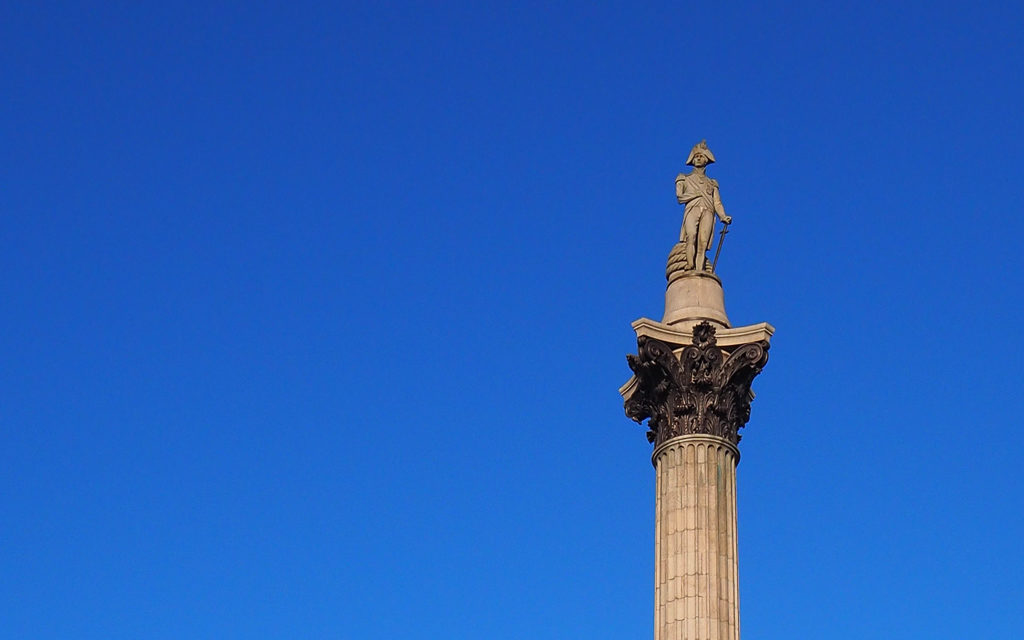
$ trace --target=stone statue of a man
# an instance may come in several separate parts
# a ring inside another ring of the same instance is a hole
[[[705,169],[708,164],[715,162],[714,156],[707,146],[706,141],[702,141],[690,150],[686,164],[695,167],[689,174],[679,173],[675,181],[677,199],[680,204],[685,204],[684,218],[679,241],[685,245],[685,270],[704,270],[708,268],[706,254],[711,245],[715,215],[725,224],[731,223],[731,217],[726,215],[720,196],[718,182],[706,175]]]

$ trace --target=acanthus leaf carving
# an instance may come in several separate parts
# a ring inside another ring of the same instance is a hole
[[[678,435],[693,434],[707,434],[722,437],[736,444],[740,439],[739,430],[750,420],[751,383],[767,363],[769,346],[766,340],[742,345],[727,353],[717,346],[714,326],[706,321],[694,326],[692,343],[682,348],[677,355],[668,344],[646,336],[638,336],[638,353],[627,355],[627,362],[637,378],[637,387],[625,403],[625,411],[628,417],[639,423],[648,420],[648,440],[656,446]]]

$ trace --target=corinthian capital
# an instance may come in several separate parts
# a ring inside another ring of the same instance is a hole
[[[769,343],[763,340],[738,345],[727,351],[717,346],[715,327],[706,321],[694,326],[691,344],[674,351],[667,343],[645,335],[638,336],[638,355],[627,355],[628,364],[635,374],[637,385],[625,402],[625,415],[639,423],[649,418],[647,438],[656,446],[676,436],[688,434],[707,434],[723,437],[737,445],[741,437],[738,432],[747,422],[750,415],[751,383],[767,363]]]

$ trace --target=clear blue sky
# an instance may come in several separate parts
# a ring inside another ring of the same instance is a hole
[[[1022,448],[1024,80],[1021,3],[441,3],[6,3],[0,13],[0,637],[14,639],[619,639],[652,637],[654,478],[643,428],[625,419],[617,388],[629,375],[624,356],[636,347],[630,321],[662,314],[664,261],[682,219],[671,184],[693,142],[708,138],[732,229],[719,266],[733,323],[771,322],[778,328],[741,448],[739,512],[743,633],[745,640],[819,638],[1017,639],[1024,633],[1024,516]]]

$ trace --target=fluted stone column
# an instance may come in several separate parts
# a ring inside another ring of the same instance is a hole
[[[648,419],[648,438],[655,446],[652,459],[656,472],[655,599],[655,640],[739,640],[736,469],[739,458],[739,430],[748,422],[752,397],[750,384],[767,362],[771,325],[718,329],[706,320],[692,327],[692,331],[680,330],[645,319],[634,324],[638,334],[638,354],[627,357],[635,376],[620,390],[625,398],[626,415],[638,422]]]
[[[715,270],[732,217],[726,214],[717,183],[705,171],[716,158],[703,140],[692,148],[686,162],[693,171],[678,174],[674,185],[678,204],[685,205],[679,240],[670,251],[666,266],[665,308],[661,323],[644,317],[632,323],[637,335],[637,354],[626,356],[634,375],[621,389],[627,416],[641,424],[647,419],[647,437],[654,446],[652,459],[656,472],[655,640],[739,640],[739,601],[738,594],[736,468],[739,458],[740,429],[748,422],[753,395],[750,385],[768,361],[769,339],[775,330],[768,323],[733,327],[726,313],[722,281]],[[722,224],[714,258],[707,257],[717,218]]]
[[[655,449],[652,459],[656,470],[656,493],[655,640],[699,639],[739,640],[739,622],[735,468],[739,457],[737,447],[724,438],[699,434],[673,437]]]

